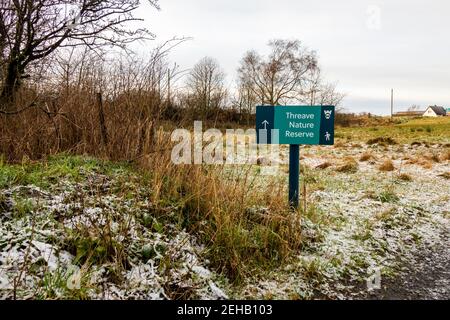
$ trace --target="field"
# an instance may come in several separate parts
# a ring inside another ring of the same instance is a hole
[[[85,156],[62,154],[37,162],[24,159],[21,163],[10,164],[0,160],[0,298],[71,299],[223,299],[231,298],[296,299],[330,298],[341,299],[381,297],[418,298],[450,298],[450,286],[448,273],[450,216],[450,118],[402,120],[393,125],[371,127],[337,128],[337,141],[334,147],[301,147],[301,210],[292,213],[286,204],[287,168],[287,148],[281,148],[275,175],[265,175],[264,163],[272,161],[271,154],[261,157],[256,166],[174,166],[165,158],[139,163],[114,163]],[[381,289],[368,290],[367,280],[381,280]],[[412,275],[418,279],[413,283],[407,279]],[[400,282],[403,289],[393,292]]]
[[[394,118],[395,124],[393,125],[379,126],[370,126],[355,128],[341,128],[337,131],[339,132],[338,137],[349,140],[366,142],[370,139],[381,137],[390,137],[400,143],[427,142],[428,143],[450,143],[450,137],[449,133],[450,127],[450,117],[442,117],[440,118],[416,118],[412,119],[404,118]]]
[[[286,298],[311,292],[311,297],[356,298],[369,297],[406,299],[417,298],[449,298],[449,245],[450,175],[450,119],[416,119],[391,126],[347,128],[338,128],[339,138],[334,147],[302,147],[301,152],[301,162],[303,166],[303,199],[307,204],[302,223],[304,237],[310,235],[308,248],[300,253],[297,261],[287,267],[288,273],[276,271],[273,279],[250,289],[258,294]],[[379,272],[383,283],[392,285],[369,293],[365,283],[375,272]],[[413,275],[417,278],[435,276],[424,288],[419,288],[408,278],[419,266],[428,271]],[[406,280],[400,283],[406,289],[395,294],[390,291],[400,284],[398,279],[396,283],[392,278]],[[279,282],[286,284],[280,288]],[[311,289],[311,283],[317,281]]]

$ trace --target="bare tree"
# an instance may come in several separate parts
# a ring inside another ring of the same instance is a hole
[[[258,104],[259,100],[252,87],[252,83],[243,79],[238,79],[237,90],[232,101],[232,105],[234,109],[238,112],[242,121],[242,116],[246,114],[248,123],[250,120],[250,115],[255,112],[255,106]]]
[[[251,88],[258,97],[259,101],[263,104],[277,105],[292,100],[298,100],[302,93],[302,87],[306,73],[317,68],[317,59],[315,53],[303,47],[299,41],[279,40],[273,40],[268,43],[272,50],[270,54],[267,58],[260,56],[257,52],[253,51],[248,52],[244,57],[238,70],[239,76],[242,81],[251,83]]]
[[[346,95],[337,91],[337,83],[330,83],[324,82],[322,77],[320,68],[315,68],[314,70],[310,70],[305,77],[306,79],[304,82],[301,101],[309,105],[331,105],[339,107],[343,100]]]
[[[218,110],[224,103],[226,95],[226,90],[224,86],[225,74],[220,67],[218,63],[215,59],[209,57],[205,57],[198,62],[191,71],[188,76],[187,85],[189,92],[196,109],[200,110],[203,116],[207,116],[211,111]]]
[[[407,111],[411,112],[418,111],[422,108],[418,105],[414,105],[416,104],[412,105],[413,106],[409,107]]]
[[[317,96],[314,104],[321,105],[330,105],[338,107],[340,107],[340,106],[342,102],[346,95],[342,93],[337,91],[337,83],[326,83],[321,85]]]
[[[318,95],[320,94],[322,83],[321,71],[319,67],[309,70],[305,76],[304,84],[302,87],[302,102],[311,105],[315,105],[317,100]]]
[[[0,59],[4,64],[0,97],[2,101],[11,101],[22,80],[26,75],[27,68],[33,63],[50,56],[58,48],[67,47],[86,46],[94,50],[106,45],[110,45],[125,48],[126,44],[139,39],[152,38],[153,36],[148,30],[140,28],[136,29],[126,27],[128,23],[142,20],[135,17],[134,12],[140,6],[141,0],[2,0],[0,7]],[[148,0],[151,5],[158,8],[158,0]]]

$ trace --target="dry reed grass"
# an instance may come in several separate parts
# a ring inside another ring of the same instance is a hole
[[[448,151],[444,151],[441,155],[441,160],[444,161],[450,161],[450,150],[446,150]]]
[[[402,173],[398,175],[398,178],[399,180],[409,182],[413,180],[412,176],[406,173]]]
[[[390,159],[386,159],[378,168],[379,170],[385,172],[394,171],[395,169],[394,163]]]
[[[327,161],[323,162],[323,163],[316,166],[315,168],[318,169],[324,169],[328,168],[332,166],[332,163],[328,161]]]
[[[145,69],[146,75],[138,68],[99,79],[91,76],[98,73],[101,66],[83,69],[79,86],[72,83],[62,87],[42,89],[37,100],[32,107],[15,115],[0,114],[0,153],[8,162],[19,162],[25,159],[38,160],[47,156],[64,152],[70,154],[88,154],[99,158],[126,161],[137,165],[147,179],[152,191],[148,196],[152,204],[152,214],[192,232],[206,245],[209,259],[219,272],[224,272],[233,280],[241,279],[243,275],[257,268],[263,269],[281,262],[301,246],[300,214],[288,208],[285,186],[277,181],[266,181],[262,187],[256,181],[255,167],[231,171],[223,166],[174,165],[170,158],[172,146],[168,132],[175,127],[192,126],[189,110],[173,107],[174,96],[170,102],[167,97],[166,69],[156,61],[154,70]],[[17,102],[17,110],[35,100],[36,92],[23,88]],[[105,83],[114,90],[98,95],[99,87],[96,83]],[[126,82],[137,77],[143,81],[138,84]]]
[[[287,205],[284,186],[275,181],[259,186],[255,181],[254,168],[238,169],[231,172],[220,166],[205,166],[177,165],[171,164],[169,153],[161,153],[141,160],[141,168],[150,173],[154,190],[151,196],[152,202],[158,204],[154,213],[175,221],[191,232],[197,235],[209,249],[208,257],[217,269],[225,272],[231,279],[238,280],[254,267],[265,268],[281,262],[294,250],[298,250],[302,243],[299,214],[290,210]],[[167,216],[167,212],[172,212],[174,216]],[[168,203],[171,209],[167,209]]]
[[[372,153],[370,152],[366,152],[362,154],[359,160],[359,161],[364,162],[374,159],[374,157]]]
[[[355,173],[358,171],[359,167],[359,166],[356,160],[352,157],[345,157],[343,160],[342,164],[338,166],[335,170],[338,172],[345,173]]]

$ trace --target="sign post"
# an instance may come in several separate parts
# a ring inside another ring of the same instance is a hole
[[[290,151],[289,159],[290,157],[289,168],[289,203],[292,208],[297,209],[299,205],[299,177],[300,169],[299,154],[300,145],[290,145]]]
[[[257,144],[283,144],[290,145],[289,180],[289,204],[296,210],[299,205],[299,155],[300,145],[334,145],[334,130],[335,106],[257,106],[256,113],[256,122]]]

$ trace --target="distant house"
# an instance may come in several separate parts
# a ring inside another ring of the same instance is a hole
[[[432,117],[445,116],[447,115],[447,111],[444,107],[438,106],[431,106],[427,108],[427,109],[423,114],[424,117]]]

